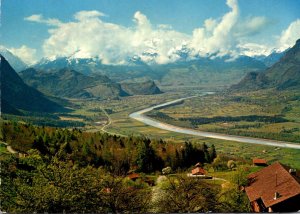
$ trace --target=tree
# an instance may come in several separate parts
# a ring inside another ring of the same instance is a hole
[[[165,175],[170,174],[172,172],[172,168],[170,167],[166,167],[162,169],[162,174]]]
[[[149,207],[149,203],[151,196],[151,189],[144,186],[137,186],[121,178],[109,176],[106,176],[103,182],[102,196],[101,197],[103,204],[104,212],[121,213],[127,212],[136,213],[142,213],[147,211]]]
[[[248,177],[247,179],[248,171],[247,173],[248,169],[246,167],[242,166],[240,167],[238,167],[233,176],[231,180],[232,182],[233,183],[239,187],[244,186],[244,187],[248,185]]]
[[[2,210],[9,212],[23,212],[27,213],[35,212],[39,213],[46,212],[58,213],[67,212],[103,212],[103,208],[100,191],[102,188],[102,180],[103,172],[100,170],[92,168],[93,167],[78,168],[70,163],[62,162],[55,158],[53,158],[49,164],[44,162],[36,151],[31,151],[29,156],[22,159],[22,165],[31,166],[31,171],[16,168],[8,174],[0,174],[4,177],[5,195],[5,199],[6,203],[2,203]],[[4,165],[16,164],[13,159]],[[15,177],[10,173],[15,173]],[[3,193],[1,188],[1,198]]]
[[[85,142],[82,147],[82,152],[83,156],[84,156],[88,157],[91,153],[89,144]]]
[[[172,166],[173,169],[175,170],[181,167],[182,167],[182,160],[179,153],[177,149],[175,151],[175,155],[174,160]]]
[[[232,170],[233,169],[237,166],[236,165],[235,161],[231,160],[230,159],[227,163],[227,165],[228,169]]]
[[[216,150],[214,144],[212,144],[210,149],[209,150],[209,156],[210,162],[214,162],[213,161],[217,156]]]
[[[223,194],[222,199],[227,205],[227,209],[222,211],[223,212],[251,212],[250,205],[248,198],[245,193],[241,190],[242,188],[240,187],[246,186],[248,182],[247,175],[247,171],[245,167],[239,167],[234,173],[231,179],[231,183],[228,187],[223,190]]]
[[[238,188],[237,185],[230,185],[225,189],[224,189],[222,193],[222,198],[221,196],[220,200],[224,205],[222,208],[221,212],[229,212],[233,213],[240,212],[238,213],[244,212],[242,213],[247,213],[251,212],[250,204],[248,198],[245,193]]]
[[[40,151],[42,155],[43,154],[44,155],[49,153],[49,152],[48,148],[46,144],[43,140],[41,136],[40,136],[36,137],[36,138],[33,143],[33,149],[36,149]]]
[[[199,148],[195,146],[190,142],[185,142],[185,145],[181,152],[182,153],[182,157],[181,166],[185,168],[187,168],[199,162],[204,163],[202,162],[206,162],[205,155],[202,148],[199,149]]]
[[[144,139],[143,141],[138,144],[137,152],[137,156],[136,161],[138,168],[139,171],[147,173],[152,172],[156,170],[161,170],[162,166],[163,168],[163,163],[161,159],[157,156],[154,150],[150,144],[152,142],[148,139]]]
[[[195,178],[187,177],[183,175],[178,175],[174,177],[167,177],[168,181],[165,185],[161,187],[162,191],[158,196],[154,203],[157,208],[157,212],[177,213],[192,212],[210,212],[208,211],[218,212],[221,205],[218,200],[218,194],[220,190],[217,185],[210,184],[200,179]]]

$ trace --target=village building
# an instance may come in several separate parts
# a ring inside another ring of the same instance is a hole
[[[206,171],[202,168],[199,166],[195,167],[193,170],[192,168],[191,174],[194,175],[205,175],[206,173]]]
[[[253,161],[253,165],[258,166],[268,166],[267,161],[265,159],[261,159],[255,158],[257,159],[253,159],[252,163]]]
[[[250,201],[252,208],[254,212],[295,212],[300,210],[300,177],[298,172],[294,169],[292,169],[278,162],[275,163],[256,172],[251,174],[248,176],[249,182],[248,186],[245,189],[247,195]]]
[[[132,173],[127,176],[129,179],[134,181],[138,179],[139,177],[140,179],[140,175],[137,173]]]

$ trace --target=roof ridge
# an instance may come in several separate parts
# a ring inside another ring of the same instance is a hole
[[[293,179],[300,187],[300,179],[297,179],[297,177],[291,174],[290,175],[289,169],[293,169],[292,168],[279,162],[279,164],[283,165],[282,166]],[[289,168],[288,170],[286,169]]]

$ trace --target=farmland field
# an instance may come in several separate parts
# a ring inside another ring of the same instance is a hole
[[[284,94],[276,95],[276,100],[265,101],[269,95],[269,91],[262,95],[251,94],[217,95],[212,95],[185,100],[183,104],[168,107],[157,111],[149,112],[150,116],[155,117],[158,112],[163,113],[171,118],[157,117],[156,119],[179,126],[193,128],[201,130],[227,133],[241,135],[247,135],[257,137],[265,137],[267,133],[272,133],[269,138],[274,139],[279,136],[279,139],[299,139],[299,130],[296,129],[299,127],[299,109],[296,104],[300,101],[293,100],[283,103]],[[103,120],[108,120],[100,109],[105,109],[109,116],[112,123],[104,129],[111,134],[132,135],[143,135],[155,139],[160,138],[169,141],[182,142],[187,140],[199,143],[205,142],[210,145],[214,144],[219,151],[225,154],[229,155],[242,157],[249,160],[255,157],[264,158],[271,162],[279,160],[283,163],[296,167],[300,167],[300,161],[294,158],[300,156],[300,151],[292,149],[279,148],[259,145],[254,146],[250,144],[186,135],[163,130],[149,126],[129,118],[128,114],[151,106],[182,97],[193,95],[194,91],[181,91],[174,93],[167,92],[159,95],[135,96],[128,97],[118,100],[94,101],[81,103],[81,108],[86,110],[77,110],[78,114],[86,115],[92,117],[88,109],[99,109],[99,116],[102,115]],[[213,117],[225,115],[234,117],[251,115],[268,116],[272,116],[281,112],[289,106],[283,117],[287,120],[293,118],[293,121],[278,123],[237,121],[231,122],[223,122],[194,126],[188,121],[178,120],[178,118],[201,117]],[[89,122],[84,129],[91,131],[99,131],[104,126]],[[283,128],[287,131],[284,135],[280,132]],[[269,107],[269,102],[273,102],[273,106]],[[246,100],[242,102],[234,101],[244,99]],[[199,95],[199,90],[195,92]]]

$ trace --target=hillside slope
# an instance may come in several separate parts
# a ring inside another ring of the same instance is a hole
[[[2,55],[0,55],[0,76],[1,98],[1,113],[10,113],[14,114],[18,113],[18,109],[29,111],[38,112],[53,112],[63,110],[63,107],[56,103],[50,100],[43,94],[37,90],[25,84],[23,81]]]
[[[294,46],[285,53],[285,55],[281,58],[279,62],[275,63],[274,65],[263,72],[259,73],[252,72],[247,74],[246,77],[237,84],[232,86],[231,89],[236,90],[252,90],[270,88],[275,88],[278,90],[291,89],[295,89],[300,90],[300,38]]]
[[[18,72],[25,69],[27,66],[21,59],[13,54],[8,50],[5,48],[0,46],[0,53],[9,63],[13,68],[14,70]]]
[[[109,98],[113,98],[121,96],[125,96],[128,94],[123,91],[120,85],[110,80],[108,77],[101,75],[88,76],[73,70],[67,68],[58,70],[44,71],[38,71],[32,68],[20,72],[20,75],[25,82],[29,85],[45,93],[60,97],[77,98],[99,98],[104,99]]]
[[[135,81],[130,81],[122,82],[121,85],[122,89],[127,93],[130,95],[143,95],[158,94],[162,93],[160,89],[158,87],[153,80],[145,79],[147,80]]]

